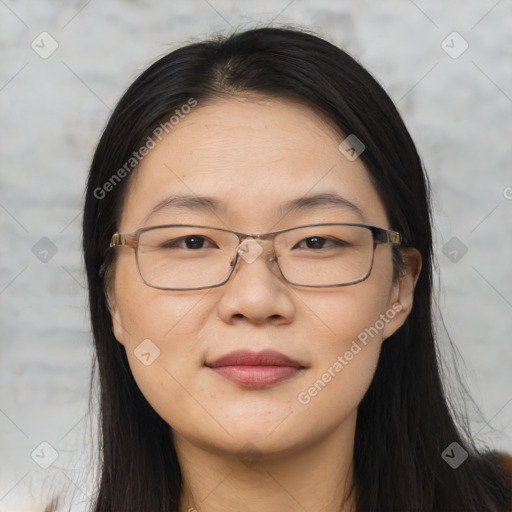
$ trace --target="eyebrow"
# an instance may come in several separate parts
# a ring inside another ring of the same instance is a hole
[[[358,206],[346,199],[336,193],[328,193],[326,192],[294,199],[286,202],[280,208],[280,212],[283,216],[295,212],[305,212],[321,208],[333,208],[353,212],[362,219],[364,218],[363,212]],[[225,203],[214,197],[208,196],[184,195],[172,195],[157,203],[146,217],[144,223],[152,216],[158,212],[170,209],[185,209],[194,211],[209,212],[213,212],[225,210]]]
[[[207,196],[181,195],[173,195],[168,197],[156,204],[145,218],[144,223],[153,215],[163,210],[174,209],[186,209],[206,212],[207,211],[217,211],[222,209],[222,202],[215,198]]]
[[[284,214],[307,211],[319,208],[334,208],[353,212],[361,218],[364,218],[363,212],[358,206],[336,193],[320,193],[314,195],[301,197],[287,202],[281,208],[281,212]]]

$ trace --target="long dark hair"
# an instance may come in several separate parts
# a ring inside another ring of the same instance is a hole
[[[415,292],[414,307],[404,325],[384,343],[374,378],[359,407],[355,434],[354,469],[358,511],[461,511],[504,511],[511,494],[495,452],[480,453],[456,422],[441,380],[432,316],[432,240],[428,184],[417,150],[392,101],[372,76],[349,55],[325,40],[305,31],[285,28],[259,28],[185,46],[160,58],[136,79],[118,103],[99,142],[92,163],[86,192],[83,228],[83,247],[88,282],[92,325],[99,372],[101,435],[101,475],[94,507],[94,512],[167,512],[178,509],[182,481],[178,460],[169,435],[169,427],[145,400],[131,373],[123,346],[114,339],[105,291],[112,274],[114,252],[107,250],[110,238],[117,229],[131,169],[113,176],[170,116],[193,98],[199,104],[216,97],[258,93],[269,97],[290,98],[309,106],[337,126],[341,134],[355,134],[367,146],[361,157],[386,209],[390,225],[403,234],[405,245],[420,250],[424,262]],[[455,470],[442,457],[443,450],[456,441],[470,456]]]

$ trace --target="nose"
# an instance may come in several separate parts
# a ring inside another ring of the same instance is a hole
[[[285,282],[277,264],[272,244],[268,244],[268,248],[264,248],[262,243],[252,238],[247,238],[240,243],[231,264],[236,266],[229,280],[221,289],[223,293],[218,304],[218,314],[226,323],[233,323],[242,319],[255,324],[270,322],[277,324],[292,322],[295,312],[295,306],[292,299],[293,295],[289,284]]]

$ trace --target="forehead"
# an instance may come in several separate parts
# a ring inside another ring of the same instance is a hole
[[[337,148],[344,138],[332,125],[306,106],[285,100],[267,99],[240,99],[230,98],[216,100],[197,107],[179,121],[145,157],[131,176],[122,216],[122,230],[138,229],[147,221],[148,225],[166,222],[179,222],[186,217],[184,208],[165,207],[150,215],[171,196],[207,197],[214,200],[215,208],[208,210],[233,229],[262,231],[283,215],[283,205],[290,206],[293,201],[315,195],[335,194],[356,206],[346,220],[384,224],[386,220],[383,206],[360,159],[350,161]],[[288,216],[290,222],[298,211],[291,209]],[[355,219],[358,208],[364,218]],[[201,216],[207,215],[207,209],[202,208]],[[199,211],[201,201],[195,201]]]

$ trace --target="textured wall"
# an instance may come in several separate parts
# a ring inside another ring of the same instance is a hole
[[[76,486],[75,502],[87,503],[88,488],[84,479],[90,435],[86,425],[95,419],[86,417],[90,366],[92,357],[79,243],[83,189],[90,158],[106,119],[124,89],[151,60],[186,41],[203,38],[216,31],[271,22],[306,25],[345,48],[371,70],[395,100],[420,150],[432,183],[440,283],[439,302],[450,336],[465,361],[469,387],[484,417],[473,414],[473,430],[481,442],[512,452],[512,261],[512,183],[510,138],[512,131],[512,6],[509,0],[434,1],[390,0],[386,2],[315,0],[230,1],[226,0],[157,1],[125,0],[68,2],[0,0],[0,110],[2,118],[0,196],[0,330],[0,511],[18,509],[30,486],[35,496],[40,482],[47,477]],[[49,469],[42,469],[58,455]]]

